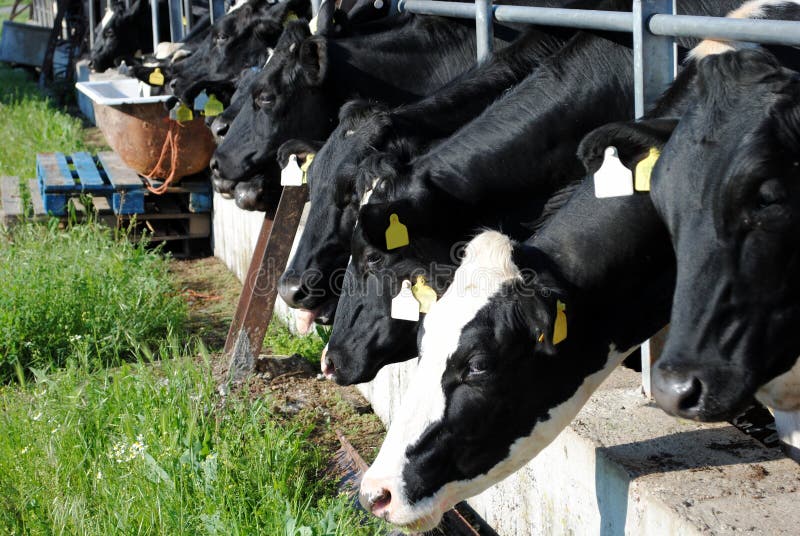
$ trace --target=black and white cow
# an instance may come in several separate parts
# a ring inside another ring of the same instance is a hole
[[[95,43],[90,55],[90,67],[98,72],[102,72],[125,61],[130,69],[128,73],[146,82],[155,65],[163,68],[163,72],[167,73],[173,62],[189,56],[195,48],[199,46],[210,28],[210,17],[208,13],[208,4],[200,0],[193,7],[193,11],[198,17],[191,29],[179,44],[169,43],[170,37],[169,25],[165,23],[159,25],[159,43],[168,45],[163,53],[169,57],[163,57],[153,50],[151,5],[148,0],[135,0],[128,9],[123,2],[113,1],[105,16],[97,26]],[[169,9],[167,0],[159,0],[158,5],[159,21],[168,21]],[[141,64],[144,56],[148,56],[148,66]],[[163,59],[153,59],[150,55],[157,55]]]
[[[150,2],[146,0],[135,0],[127,10],[123,1],[116,1],[111,4],[108,19],[101,22],[99,33],[91,52],[90,66],[98,72],[102,72],[114,66],[115,60],[130,59],[139,51],[143,53],[153,53],[152,24]],[[159,20],[168,20],[168,3],[164,1],[158,3],[159,11]],[[168,25],[162,24],[159,28],[159,41],[170,41]]]
[[[653,374],[654,395],[661,406],[672,414],[702,420],[728,420],[746,405],[758,388],[794,366],[800,353],[800,337],[793,327],[800,318],[800,288],[794,275],[800,264],[800,247],[796,238],[800,225],[800,192],[796,184],[800,178],[800,74],[782,67],[768,52],[745,50],[706,58],[699,64],[694,104],[680,119],[653,172],[651,196],[671,233],[678,260],[678,280],[667,342]],[[767,404],[784,409],[800,409],[800,391],[787,390],[783,381],[766,386],[759,398]],[[653,122],[617,127],[619,134],[608,140],[633,150],[647,143],[646,134]],[[800,386],[799,374],[793,384]]]
[[[362,478],[360,498],[363,506],[375,515],[407,530],[422,531],[435,526],[446,509],[502,480],[539,453],[569,423],[596,388],[632,349],[664,325],[668,317],[674,281],[674,259],[668,235],[647,194],[613,199],[596,199],[591,180],[586,180],[531,240],[519,245],[495,231],[485,231],[470,242],[452,284],[425,318],[420,336],[418,368],[374,463]]]
[[[391,177],[381,177],[367,204],[362,207],[352,241],[352,254],[323,365],[326,374],[345,384],[371,380],[382,366],[415,357],[416,323],[390,318],[391,300],[399,292],[402,281],[422,275],[439,291],[446,288],[456,264],[453,252],[479,225],[504,230],[518,237],[527,236],[534,221],[544,200],[563,185],[584,175],[584,167],[574,154],[583,136],[599,125],[633,114],[631,48],[597,34],[581,33],[544,62],[529,77],[458,132],[415,160],[409,169],[396,169]],[[408,227],[411,245],[388,252],[384,236],[392,213]],[[683,2],[678,6],[683,13],[709,13],[701,3]],[[717,4],[711,14],[724,14],[730,5]],[[612,2],[607,6],[627,10],[628,2]]]
[[[332,320],[340,286],[340,276],[345,270],[350,252],[350,242],[359,206],[356,182],[359,164],[363,159],[380,151],[388,151],[393,154],[410,155],[418,152],[433,141],[451,134],[480,113],[495,99],[522,79],[545,57],[562,45],[563,38],[532,28],[511,45],[493,55],[489,60],[471,69],[438,91],[418,102],[391,109],[377,102],[354,101],[345,105],[339,112],[339,124],[316,155],[308,171],[310,210],[299,244],[279,283],[280,296],[292,307],[303,309],[306,315],[323,322]],[[278,163],[284,167],[294,144],[290,142],[278,150]],[[326,314],[320,318],[320,308],[325,308]]]
[[[667,97],[680,105],[653,112],[645,121],[604,126],[585,140],[586,158],[596,163],[605,146],[612,145],[632,157],[645,154],[649,147],[665,146],[652,175],[652,198],[670,231],[678,261],[678,280],[667,342],[653,374],[653,391],[659,404],[670,413],[700,420],[726,420],[738,413],[754,396],[769,406],[789,411],[800,409],[800,342],[791,327],[800,315],[800,288],[791,277],[800,252],[794,239],[799,198],[793,194],[793,180],[800,177],[800,57],[796,49],[777,48],[783,66],[773,54],[760,50],[735,51],[732,44],[707,40],[691,53],[699,62],[696,75],[672,86]],[[728,16],[800,20],[800,1],[750,1]]]
[[[217,149],[210,165],[225,179],[239,181],[261,172],[277,179],[278,171],[275,159],[278,146],[290,139],[323,140],[333,131],[340,106],[353,97],[377,98],[394,105],[414,100],[435,91],[474,64],[475,27],[464,22],[424,16],[400,15],[371,24],[379,31],[365,31],[362,35],[339,39],[310,36],[307,25],[291,23],[284,32],[272,58],[266,66],[252,92],[252,105],[245,106],[231,125],[224,141]],[[504,42],[498,37],[497,48]],[[427,53],[436,48],[437,54]]]
[[[285,25],[290,19],[310,19],[310,2],[306,0],[291,0],[284,2],[265,0],[250,0],[241,7],[223,17],[213,25],[205,38],[190,56],[171,66],[169,86],[172,94],[191,105],[199,87],[212,91],[214,83],[234,82],[243,70],[253,67],[262,68],[283,31]]]

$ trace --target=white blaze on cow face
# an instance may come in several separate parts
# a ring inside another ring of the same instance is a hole
[[[444,512],[459,501],[479,493],[517,470],[550,443],[572,419],[597,387],[626,355],[611,348],[605,367],[586,378],[571,397],[549,411],[549,418],[536,424],[528,436],[519,438],[510,445],[508,456],[497,463],[487,472],[466,480],[449,482],[429,496],[412,504],[407,498],[409,494],[403,479],[404,470],[415,463],[406,457],[409,447],[417,443],[429,426],[443,420],[447,403],[442,386],[442,379],[450,359],[458,347],[463,329],[505,284],[520,277],[520,271],[512,259],[512,243],[507,237],[495,232],[485,232],[468,244],[464,261],[456,273],[454,282],[441,299],[434,305],[424,321],[424,335],[421,342],[419,366],[413,382],[404,396],[402,406],[391,426],[377,458],[365,475],[361,487],[361,501],[366,508],[391,523],[415,531],[430,529],[437,524]],[[376,509],[372,504],[387,496],[391,497],[387,504]]]
[[[715,55],[721,54],[743,48],[751,48],[758,45],[750,43],[706,39],[689,52],[689,58],[692,60],[699,60],[705,57]],[[725,18],[746,19],[757,19],[765,17],[765,8],[792,4],[796,4],[800,5],[800,0],[750,0],[728,14]]]
[[[423,528],[415,524],[430,514],[441,511],[450,501],[445,497],[436,496],[417,505],[409,505],[403,497],[402,469],[407,462],[405,455],[406,449],[417,440],[430,424],[442,419],[445,408],[445,396],[441,387],[441,379],[446,367],[448,358],[457,347],[461,330],[499,289],[504,282],[519,276],[520,272],[511,260],[512,246],[510,239],[500,233],[489,231],[477,236],[466,248],[464,260],[455,275],[454,282],[426,316],[424,323],[426,335],[422,338],[419,365],[399,411],[392,423],[377,458],[365,475],[361,485],[361,502],[370,511],[369,500],[384,489],[391,493],[390,510],[383,515],[387,521],[399,526],[412,526],[416,530]],[[433,523],[438,522],[436,518],[427,520]]]
[[[100,26],[101,24],[101,29],[105,29],[111,20],[114,14],[114,11],[110,9],[107,9],[101,21]]]
[[[755,396],[758,401],[771,408],[782,411],[800,411],[800,359],[799,359],[790,370],[767,383],[758,390]]]

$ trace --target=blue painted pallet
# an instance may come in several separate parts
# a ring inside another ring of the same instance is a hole
[[[145,186],[137,174],[123,163],[117,154],[112,152],[99,153],[95,159],[86,152],[79,152],[68,155],[61,153],[37,153],[37,177],[45,211],[55,216],[65,216],[68,198],[84,194],[106,196],[115,214],[126,215],[144,213],[144,204]]]

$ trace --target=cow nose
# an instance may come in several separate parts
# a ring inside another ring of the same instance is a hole
[[[218,161],[216,157],[212,157],[209,163],[209,166],[211,170],[219,175],[219,165]]]
[[[361,485],[359,500],[364,509],[370,512],[374,515],[386,519],[390,515],[392,503],[392,494],[388,487],[379,483],[365,479]]]
[[[299,307],[298,302],[305,294],[302,283],[301,277],[294,271],[287,271],[279,278],[278,288],[279,296],[291,307]]]
[[[215,137],[219,139],[223,138],[227,133],[229,126],[228,122],[218,119],[216,119],[212,124],[212,132]]]
[[[699,377],[690,371],[680,371],[657,365],[653,371],[652,378],[653,393],[659,406],[670,414],[690,419],[697,418],[702,400],[703,390],[703,384]]]
[[[168,84],[170,90],[174,95],[175,93],[175,92],[177,84],[177,79],[171,79]]]

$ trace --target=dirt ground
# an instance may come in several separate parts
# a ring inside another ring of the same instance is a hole
[[[342,387],[328,381],[318,379],[319,366],[299,357],[283,359],[273,356],[269,348],[265,346],[262,356],[257,362],[255,375],[247,380],[244,387],[252,398],[269,398],[276,418],[288,424],[295,424],[310,430],[310,440],[332,454],[340,447],[335,431],[342,432],[368,463],[373,460],[384,434],[384,427],[367,402],[354,387]],[[221,352],[242,285],[222,262],[213,257],[186,260],[173,260],[171,267],[181,291],[185,295],[189,309],[188,332],[201,338],[214,355],[214,375],[222,385],[227,382],[228,362]]]

